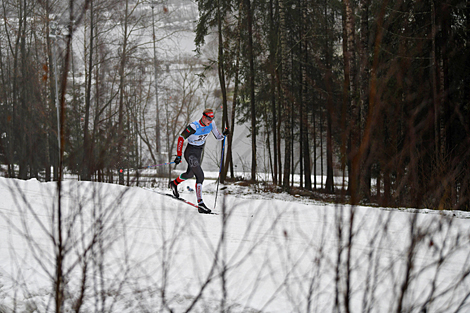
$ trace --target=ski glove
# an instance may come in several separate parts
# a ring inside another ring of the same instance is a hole
[[[227,136],[229,133],[229,131],[226,127],[222,134],[225,136]]]
[[[174,161],[175,164],[177,164],[181,163],[181,156],[177,156]]]

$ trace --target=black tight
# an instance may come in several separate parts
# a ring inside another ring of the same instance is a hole
[[[201,157],[204,146],[195,146],[188,144],[186,148],[184,153],[184,157],[188,165],[187,171],[179,176],[184,180],[192,178],[194,176],[196,176],[196,183],[202,184],[204,180],[204,173],[201,167]]]

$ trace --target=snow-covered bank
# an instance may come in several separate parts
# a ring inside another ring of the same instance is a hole
[[[342,307],[349,305],[352,311],[390,312],[402,307],[402,311],[419,312],[424,308],[429,312],[455,312],[461,305],[461,312],[468,311],[470,260],[470,219],[444,214],[425,214],[377,208],[340,206],[297,199],[288,195],[252,194],[247,187],[229,186],[230,194],[225,195],[219,190],[216,216],[200,215],[190,206],[141,188],[88,182],[65,181],[62,202],[62,234],[67,253],[64,258],[65,282],[65,308],[72,308],[78,301],[83,281],[85,289],[82,311],[95,310],[117,312],[184,312],[191,308],[195,312],[334,312],[335,301]],[[0,271],[0,312],[23,311],[34,307],[40,312],[53,311],[53,285],[58,224],[57,213],[56,184],[0,178]],[[213,181],[207,181],[204,186],[206,203],[214,205],[216,186]],[[193,202],[194,196],[184,184],[182,196]]]

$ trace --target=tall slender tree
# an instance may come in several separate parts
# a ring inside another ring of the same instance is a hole
[[[301,1],[301,11],[302,15],[301,32],[301,52],[302,66],[301,74],[302,72],[301,83],[301,105],[300,120],[302,129],[300,138],[300,142],[302,149],[302,159],[305,178],[305,189],[310,190],[312,189],[311,172],[311,161],[309,139],[309,130],[310,128],[308,124],[308,107],[307,103],[308,99],[307,67],[309,63],[308,48],[307,42],[308,38],[307,32],[309,23],[307,19],[307,1]]]
[[[247,24],[248,32],[248,44],[247,48],[248,54],[247,56],[249,64],[249,94],[250,102],[251,124],[251,152],[252,156],[251,161],[251,180],[256,182],[257,161],[257,144],[256,140],[257,136],[257,123],[256,114],[255,91],[255,76],[253,42],[253,9],[251,4],[251,0],[244,0],[245,2],[244,8],[246,11]]]
[[[94,1],[90,0],[90,7],[89,14],[90,18],[89,29],[89,38],[88,61],[86,80],[85,105],[85,111],[83,131],[84,135],[83,148],[84,151],[83,156],[81,172],[81,180],[91,180],[91,176],[93,171],[92,167],[93,153],[93,145],[89,130],[90,116],[90,112],[92,92],[92,79],[93,69],[94,37]]]

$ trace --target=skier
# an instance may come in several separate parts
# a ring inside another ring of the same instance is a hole
[[[195,174],[196,178],[196,194],[198,202],[198,209],[199,213],[211,213],[210,209],[206,207],[202,198],[202,184],[204,180],[204,173],[201,167],[201,157],[207,137],[211,131],[217,140],[223,140],[228,133],[228,129],[225,129],[222,134],[219,131],[216,126],[214,119],[214,113],[212,109],[204,109],[202,118],[189,124],[184,130],[178,138],[177,149],[177,155],[174,161],[178,165],[181,161],[184,140],[188,139],[188,143],[184,152],[184,157],[188,165],[187,170],[174,180],[170,181],[169,186],[172,190],[173,194],[178,199],[179,195],[177,186],[182,182],[193,177]]]

